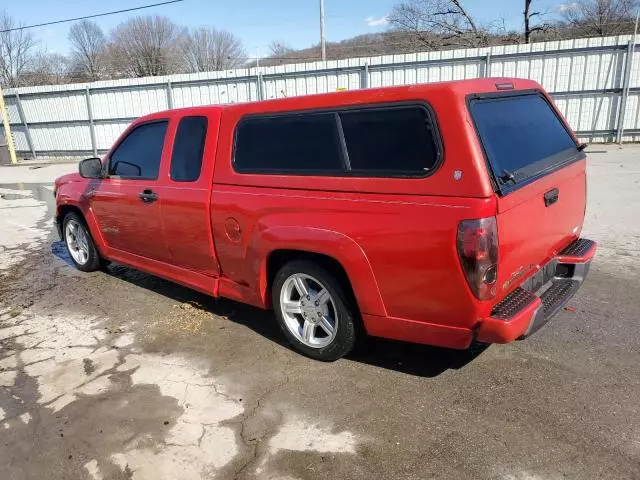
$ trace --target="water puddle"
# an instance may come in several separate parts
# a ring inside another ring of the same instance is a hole
[[[20,183],[6,184],[0,183],[0,201],[20,200],[26,198],[30,198],[45,203],[50,214],[53,216],[55,209],[55,199],[53,195],[53,183]]]
[[[51,233],[55,233],[55,225],[48,226],[47,223],[54,218],[56,209],[55,200],[53,193],[53,184],[49,183],[18,183],[6,184],[0,183],[0,211],[5,210],[9,211],[15,209],[30,208],[37,207],[46,207],[46,213],[38,224],[39,228],[47,228]]]

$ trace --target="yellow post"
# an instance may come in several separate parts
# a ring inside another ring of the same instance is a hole
[[[8,113],[4,100],[2,89],[0,85],[0,114],[2,117],[2,122],[4,126],[5,137],[6,139],[12,164],[17,164],[17,159],[9,122]]]

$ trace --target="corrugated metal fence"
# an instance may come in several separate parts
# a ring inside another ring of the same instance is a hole
[[[78,157],[105,152],[133,118],[160,110],[198,105],[243,102],[335,91],[493,76],[523,77],[539,81],[554,97],[556,102],[580,137],[589,142],[640,141],[640,51],[631,56],[631,36],[620,36],[468,49],[396,55],[180,75],[94,82],[93,83],[20,88],[5,90],[5,97],[17,151],[24,158],[60,156]]]

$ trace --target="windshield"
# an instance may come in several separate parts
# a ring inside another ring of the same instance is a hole
[[[579,154],[576,143],[552,106],[540,93],[514,94],[471,99],[470,110],[486,155],[499,187],[504,186],[508,187],[537,178],[566,163],[577,158]]]

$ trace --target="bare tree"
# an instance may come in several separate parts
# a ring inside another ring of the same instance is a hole
[[[0,83],[9,87],[16,87],[21,85],[23,75],[27,69],[32,58],[32,52],[37,42],[30,33],[22,29],[12,30],[19,27],[12,18],[5,13],[0,13],[0,32]]]
[[[457,45],[474,47],[487,44],[487,32],[480,28],[474,19],[463,5],[462,0],[409,0],[398,4],[394,7],[389,17],[390,24],[400,30],[412,32],[420,43],[429,47],[450,46]]]
[[[524,9],[523,13],[524,17],[524,35],[525,43],[530,44],[531,36],[537,32],[542,32],[546,31],[549,27],[549,25],[543,22],[532,26],[532,20],[537,17],[539,19],[546,14],[541,11],[532,11],[531,8],[532,0],[524,0]]]
[[[636,0],[577,0],[563,7],[563,16],[569,27],[571,27],[580,35],[594,35],[601,36],[614,35],[633,31],[632,21],[634,16],[634,11],[636,4]]]
[[[167,17],[159,16],[149,16],[145,17],[135,17],[117,26],[112,32],[112,44],[109,50],[110,66],[116,76],[124,75],[138,77],[163,75],[181,71],[184,64],[181,59],[178,46],[183,31]]]
[[[230,32],[217,30],[213,28],[198,28],[185,33],[180,42],[180,49],[186,61],[188,70],[192,72],[201,72],[234,68],[243,65],[247,57],[241,41]]]
[[[284,57],[288,54],[292,53],[295,50],[285,41],[279,41],[273,40],[269,45],[269,56],[276,58],[280,57]]]
[[[320,49],[320,44],[301,51],[297,51],[290,46],[286,41],[280,40],[273,40],[268,47],[268,56],[260,61],[260,64],[264,66],[271,66],[289,63],[293,60],[292,55],[294,52],[296,55],[296,59],[305,60],[311,60],[315,58],[319,59],[321,54]]]
[[[66,83],[68,80],[68,73],[70,66],[68,58],[63,55],[55,53],[49,53],[45,49],[35,54],[30,62],[28,70],[22,74],[21,85],[49,85]]]
[[[106,38],[101,28],[94,22],[87,20],[83,20],[71,26],[68,35],[68,39],[71,45],[71,55],[74,72],[78,75],[83,74],[91,80],[96,80],[100,78],[104,75],[104,56],[106,44]]]

